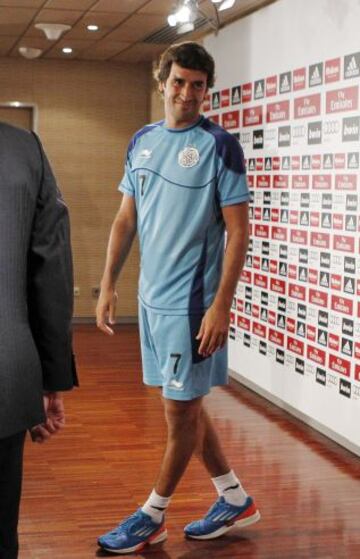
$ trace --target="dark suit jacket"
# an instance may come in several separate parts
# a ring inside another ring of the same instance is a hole
[[[77,383],[76,372],[72,353],[71,324],[73,305],[73,284],[68,213],[40,142],[35,134],[0,122],[0,439],[32,427],[44,420],[43,391],[61,391],[70,389]]]

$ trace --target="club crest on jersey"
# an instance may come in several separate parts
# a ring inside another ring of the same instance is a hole
[[[191,147],[187,146],[181,151],[180,152],[178,156],[178,161],[179,165],[185,168],[190,168],[196,166],[200,159],[200,156],[198,151],[195,147]]]

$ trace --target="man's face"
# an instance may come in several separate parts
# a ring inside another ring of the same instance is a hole
[[[198,119],[202,102],[207,91],[207,76],[206,72],[184,68],[173,62],[171,68],[170,74],[165,83],[160,84],[160,91],[164,94],[166,122],[169,127],[185,127],[190,125]]]

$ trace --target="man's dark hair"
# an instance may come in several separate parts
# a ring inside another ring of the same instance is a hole
[[[215,65],[213,57],[198,43],[190,41],[172,45],[161,55],[160,61],[157,69],[155,72],[155,79],[160,83],[165,83],[170,74],[171,68],[173,62],[184,68],[188,69],[201,71],[207,74],[207,87],[209,88],[213,87],[215,79]]]

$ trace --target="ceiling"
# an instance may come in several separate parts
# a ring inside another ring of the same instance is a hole
[[[42,58],[65,58],[137,63],[153,60],[171,43],[183,40],[196,39],[213,29],[206,20],[206,16],[215,20],[214,6],[210,0],[199,0],[200,16],[197,22],[199,26],[193,33],[185,35],[176,35],[176,31],[167,25],[167,18],[174,4],[173,0],[0,0],[0,57],[20,57],[18,49],[23,46],[43,49]],[[234,7],[219,14],[221,26],[275,0],[236,0]],[[69,24],[71,28],[57,41],[48,41],[43,32],[34,28],[36,22]],[[89,32],[85,26],[96,23],[100,29],[95,32]],[[62,48],[66,46],[74,49],[71,55],[63,55]]]

